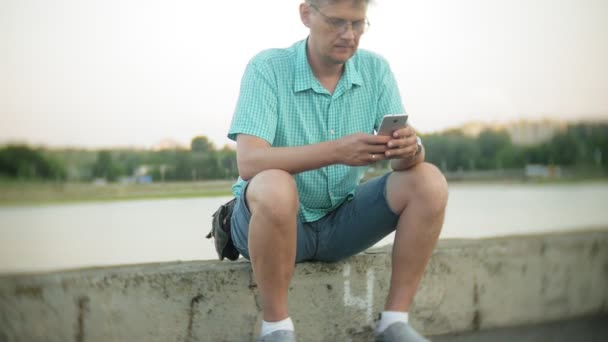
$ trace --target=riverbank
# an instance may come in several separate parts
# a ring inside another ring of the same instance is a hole
[[[104,184],[82,183],[27,182],[0,182],[0,206],[10,206],[44,204],[62,204],[76,202],[128,200],[172,198],[186,198],[227,196],[231,195],[231,187],[234,182],[233,180],[221,180],[219,181],[180,182],[174,182],[143,184],[132,184],[110,183]]]
[[[149,199],[188,198],[231,196],[231,187],[235,180],[211,180],[209,181],[183,182],[172,182],[141,184],[108,183],[104,184],[84,183],[32,182],[20,182],[0,181],[0,206],[44,205],[53,204],[64,204],[86,202],[98,202]],[[546,179],[518,179],[506,178],[484,179],[449,179],[450,184],[505,184],[550,185],[563,184],[608,183],[608,178],[568,178]]]

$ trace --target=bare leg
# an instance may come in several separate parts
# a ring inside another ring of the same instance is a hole
[[[433,250],[438,239],[443,223],[448,194],[447,183],[440,171],[433,164],[422,163],[409,170],[393,173],[389,178],[387,184],[387,196],[389,205],[394,213],[400,213],[400,218],[397,225],[392,255],[392,272],[389,293],[385,307],[386,311],[408,311]]]
[[[263,311],[263,319],[268,322],[280,321],[288,317],[287,297],[289,284],[294,270],[296,252],[297,216],[299,203],[296,185],[293,178],[290,174],[280,170],[268,170],[260,173],[252,179],[247,189],[246,198],[251,214],[248,242],[249,252],[253,270],[262,301]]]

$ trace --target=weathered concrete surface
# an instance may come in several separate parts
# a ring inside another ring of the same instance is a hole
[[[249,263],[242,262],[195,262],[154,264],[81,270],[37,275],[0,276],[0,341],[249,341],[257,335],[261,318],[259,299]],[[410,313],[412,324],[428,336],[571,319],[583,316],[605,314],[608,310],[608,229],[564,234],[476,240],[441,240],[429,265]],[[299,341],[369,341],[374,322],[383,305],[389,282],[390,259],[389,250],[385,248],[365,253],[336,264],[309,263],[298,265],[289,294],[291,316],[296,325]]]
[[[433,337],[433,342],[511,342],[515,341],[520,342],[570,342],[574,341],[581,342],[604,342],[608,341],[608,315],[601,315],[599,316],[584,317],[562,321],[558,321],[534,325],[527,325],[504,328],[496,328],[458,334],[453,334]]]

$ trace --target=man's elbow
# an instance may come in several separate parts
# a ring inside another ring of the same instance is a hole
[[[249,173],[242,171],[239,170],[239,176],[242,180],[247,181],[251,180],[252,177],[253,179],[253,173]]]
[[[256,174],[257,173],[254,168],[250,161],[241,159],[242,158],[237,158],[237,166],[239,174],[239,177],[245,181],[248,181],[252,179]]]

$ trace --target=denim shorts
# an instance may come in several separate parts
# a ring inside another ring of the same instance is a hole
[[[296,262],[315,261],[334,262],[356,254],[367,249],[395,230],[399,216],[391,211],[386,196],[386,185],[389,174],[372,179],[359,185],[356,189],[354,197],[346,201],[332,212],[317,221],[311,222],[302,222],[298,217],[297,228],[297,239]],[[249,260],[248,245],[248,234],[251,215],[245,200],[246,187],[235,206],[231,220],[231,233],[234,244],[240,254]]]

